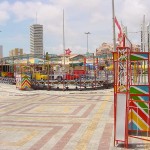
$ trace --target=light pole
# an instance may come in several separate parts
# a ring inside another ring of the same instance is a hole
[[[113,48],[115,52],[116,50],[116,40],[115,27],[115,23],[114,18],[115,20],[115,13],[114,0],[112,0],[112,14],[113,28]]]
[[[148,42],[148,52],[150,52],[150,23],[147,27],[148,35],[147,34],[148,38],[147,40]]]
[[[63,63],[65,69],[65,33],[64,20],[64,8],[63,11],[63,54],[64,52],[63,56],[64,54],[63,59],[64,65]]]
[[[88,52],[88,35],[92,33],[88,32],[85,32],[85,33],[87,36],[87,54]]]

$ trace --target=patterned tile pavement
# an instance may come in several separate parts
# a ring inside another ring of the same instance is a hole
[[[66,92],[36,91],[17,91],[14,86],[10,85],[6,85],[0,84],[0,116],[1,114],[0,123],[0,150],[119,150],[124,148],[120,147],[113,147],[113,91],[112,89],[82,92],[81,91],[73,92]],[[130,139],[130,143],[132,143],[130,149],[147,149],[150,147],[146,146],[146,142]]]

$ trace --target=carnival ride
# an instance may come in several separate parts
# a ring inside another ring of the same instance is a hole
[[[5,83],[10,83],[14,84],[15,83],[14,72],[14,64],[13,64],[11,59],[9,59],[9,63],[6,63],[6,60],[1,59],[0,64],[0,82]]]
[[[134,51],[132,48],[132,44],[128,38],[124,34],[123,37],[123,45],[118,47],[117,46],[116,52],[113,53],[114,83],[114,145],[121,144],[119,143],[124,143],[124,144],[127,149],[129,142],[129,137],[131,138],[135,138],[143,140],[148,141],[150,142],[150,50],[144,51]]]
[[[89,88],[96,89],[102,86],[106,86],[107,89],[113,82],[113,75],[109,73],[110,72],[106,69],[100,69],[97,57],[92,57],[91,63],[87,63],[87,59],[88,58],[84,57],[83,62],[80,62],[79,65],[74,67],[71,63],[64,66],[60,60],[60,59],[55,57],[55,58],[51,57],[50,60],[46,60],[44,56],[37,56],[28,55],[24,56],[21,56],[9,57],[1,59],[0,70],[1,73],[0,82],[5,83],[11,84],[15,84],[18,89],[24,90],[32,88],[35,89],[44,89],[51,90],[62,89],[60,90],[76,89],[81,90]],[[6,66],[8,67],[3,67]]]

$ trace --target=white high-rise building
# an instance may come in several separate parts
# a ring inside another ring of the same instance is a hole
[[[0,58],[3,58],[3,47],[4,46],[0,45]]]
[[[34,24],[30,26],[30,53],[32,54],[36,54],[43,55],[43,25],[38,24]]]

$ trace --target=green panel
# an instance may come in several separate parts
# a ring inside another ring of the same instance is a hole
[[[142,94],[144,93],[132,87],[130,87],[130,94]]]
[[[130,55],[130,59],[131,61],[138,60],[147,60],[148,58],[148,54],[146,53],[135,53]]]

